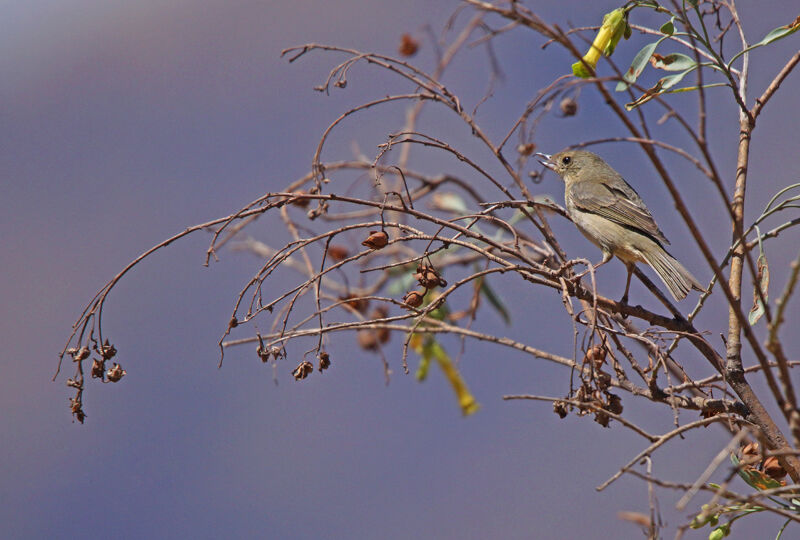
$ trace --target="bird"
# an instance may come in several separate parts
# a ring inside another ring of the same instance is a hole
[[[654,270],[676,301],[684,299],[690,290],[694,289],[705,292],[698,280],[676,259],[663,247],[670,244],[639,195],[603,158],[589,151],[568,149],[553,155],[538,153],[540,163],[552,170],[564,181],[566,213],[587,239],[601,249],[603,258],[596,268],[606,263],[615,255],[626,265],[628,273],[622,303],[627,303],[632,271],[637,262],[646,263]]]

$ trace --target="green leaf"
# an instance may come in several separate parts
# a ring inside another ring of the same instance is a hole
[[[511,321],[509,313],[503,301],[500,297],[489,285],[487,279],[483,279],[480,287],[480,291],[500,315],[506,324],[506,325],[510,325]]]
[[[668,22],[664,23],[660,28],[660,31],[664,34],[669,35],[671,36],[674,32],[674,24],[673,22],[674,18],[671,18]]]
[[[677,74],[668,76],[660,79],[662,91],[670,88],[674,86],[678,83],[689,73],[694,70],[694,67],[687,70]]]
[[[686,0],[686,3],[690,5],[691,7],[696,8],[698,4],[698,0]]]
[[[660,69],[668,71],[683,71],[693,68],[697,65],[695,59],[680,53],[673,53],[663,56],[655,53],[651,58],[651,63],[656,69]]]
[[[645,45],[636,55],[627,71],[623,76],[623,80],[617,86],[615,90],[618,91],[625,91],[629,85],[634,83],[644,70],[649,60],[656,48],[666,36],[655,42]]]
[[[657,81],[656,85],[648,90],[634,101],[626,104],[625,108],[629,111],[649,101],[658,95],[664,92],[682,80],[682,78],[695,68],[691,68],[683,72],[665,77]]]
[[[771,31],[760,41],[749,48],[753,48],[766,45],[792,34],[800,29],[800,15],[792,23],[777,28]]]
[[[757,282],[765,301],[768,300],[769,270],[766,257],[762,249],[757,260],[757,271],[756,282]],[[757,323],[760,318],[765,314],[765,307],[758,294],[758,289],[754,288],[754,304],[748,315],[748,320],[751,326]]]

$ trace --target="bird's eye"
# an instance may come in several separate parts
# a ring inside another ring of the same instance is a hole
[[[562,158],[562,162],[564,165],[568,165],[571,161],[571,157],[570,156],[566,156]]]

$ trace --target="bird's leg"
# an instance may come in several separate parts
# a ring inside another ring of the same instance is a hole
[[[626,263],[627,275],[625,291],[623,296],[620,302],[627,305],[628,300],[628,296],[631,279],[633,271],[633,263]]]

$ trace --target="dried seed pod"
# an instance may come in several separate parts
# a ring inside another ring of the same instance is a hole
[[[536,145],[533,143],[522,143],[517,146],[517,152],[522,156],[526,157],[532,155],[536,148]]]
[[[622,402],[621,397],[614,394],[608,393],[608,404],[606,408],[611,413],[618,415],[622,414],[623,410]]]
[[[391,331],[387,328],[381,328],[373,330],[373,333],[376,334],[379,343],[383,344],[387,343],[390,339],[391,335]],[[388,315],[388,310],[386,306],[381,305],[376,308],[370,313],[369,317],[374,320],[379,319],[385,319]]]
[[[565,117],[573,116],[577,113],[578,105],[576,101],[571,97],[566,97],[562,99],[559,105],[561,111]]]
[[[311,199],[305,196],[309,194],[303,190],[298,190],[293,192],[293,196],[290,200],[289,204],[301,208],[307,208],[311,200]]]
[[[330,361],[330,354],[323,350],[319,352],[318,359],[318,371],[322,372],[330,367],[331,362]]]
[[[304,361],[296,367],[292,372],[292,374],[296,380],[301,380],[307,378],[313,371],[313,366],[309,361]]]
[[[597,345],[590,348],[586,353],[585,362],[591,362],[595,369],[600,369],[602,366],[604,364],[607,352],[603,345]]]
[[[345,247],[338,245],[331,245],[328,249],[328,256],[335,262],[339,262],[345,259],[349,256],[349,252]]]
[[[104,360],[108,360],[112,358],[116,355],[117,351],[113,344],[110,344],[108,339],[106,339],[103,345],[97,348],[97,352],[102,356]]]
[[[440,275],[433,266],[422,264],[418,264],[417,271],[414,276],[422,287],[429,289],[434,288],[438,286],[442,287],[446,287],[447,283]]]
[[[100,359],[94,359],[91,370],[91,377],[96,378],[103,379],[105,370],[105,361]]]
[[[766,459],[763,464],[763,472],[767,475],[776,480],[779,480],[783,478],[787,475],[786,471],[780,464],[777,457],[771,456]]]
[[[602,411],[596,411],[594,415],[594,420],[599,424],[604,427],[608,427],[610,420],[610,416],[606,412],[601,410]]]
[[[340,300],[346,301],[346,305],[350,306],[351,308],[360,313],[364,313],[369,306],[369,300],[364,298],[359,297],[355,295],[351,295],[349,296],[344,296],[340,297]]]
[[[371,351],[377,350],[379,346],[378,332],[374,330],[365,329],[357,331],[357,342],[360,348],[364,350]]]
[[[409,57],[414,56],[418,52],[419,48],[419,42],[413,38],[410,34],[404,33],[401,37],[401,42],[398,51],[401,56]]]
[[[114,363],[114,366],[106,371],[106,376],[108,380],[115,383],[119,381],[127,374],[120,364]]]
[[[70,398],[70,406],[71,412],[76,419],[83,425],[86,415],[82,409],[82,404],[80,399],[74,398]]]
[[[72,349],[68,350],[73,357],[74,362],[81,361],[89,357],[90,351],[88,347],[84,346],[79,349]]]
[[[425,293],[424,291],[410,291],[403,297],[403,301],[408,307],[416,308],[422,305]]]
[[[232,316],[230,320],[229,321],[229,325],[228,323],[229,328],[236,328],[239,324],[238,319],[235,317],[237,316]]]
[[[553,410],[561,419],[565,418],[568,414],[568,404],[562,401],[553,401]]]
[[[364,246],[374,250],[378,250],[384,248],[388,243],[388,235],[385,231],[381,230],[382,231],[370,231],[369,235],[361,244]]]

